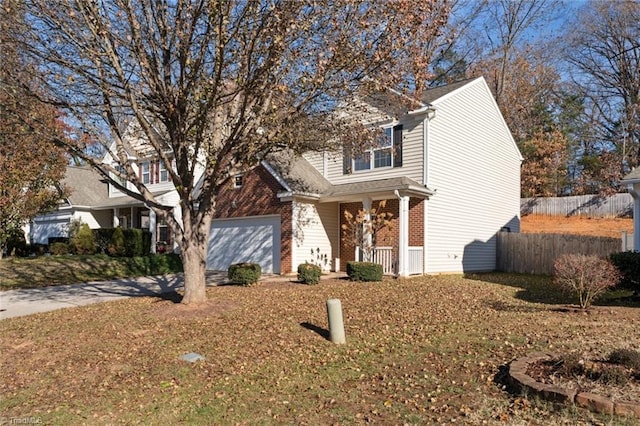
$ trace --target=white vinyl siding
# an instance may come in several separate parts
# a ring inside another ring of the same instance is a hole
[[[496,243],[496,234],[502,227],[509,226],[513,232],[519,232],[519,206],[520,156],[484,80],[478,79],[444,100],[434,102],[437,112],[429,124],[428,149],[429,156],[427,185],[438,192],[428,201],[427,234],[427,273],[485,271],[495,269]]]
[[[321,204],[315,203],[295,202],[293,216],[293,242],[294,246],[292,268],[296,271],[299,264],[307,262],[319,264],[326,272],[332,268],[333,259],[338,256],[339,246],[339,208],[337,203],[331,203]],[[318,256],[326,258],[327,262],[318,262]]]
[[[402,150],[403,164],[401,167],[390,167],[356,172],[349,174],[343,174],[343,157],[341,152],[328,154],[328,165],[326,178],[333,184],[338,184],[382,179],[405,176],[417,182],[422,183],[423,175],[422,169],[423,161],[423,127],[422,116],[405,116],[398,123],[403,125],[403,152]],[[323,170],[322,155],[309,155],[305,157],[321,174]]]

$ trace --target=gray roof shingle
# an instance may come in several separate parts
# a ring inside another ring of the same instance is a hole
[[[109,199],[108,188],[107,184],[100,175],[88,166],[79,167],[75,166],[68,166],[66,172],[65,176],[62,182],[70,191],[70,195],[66,198],[72,206],[93,206],[101,204],[105,202]]]
[[[428,89],[423,94],[422,98],[422,102],[426,104],[430,104],[442,97],[466,85],[472,81],[478,79],[476,78],[467,79],[446,85]]]

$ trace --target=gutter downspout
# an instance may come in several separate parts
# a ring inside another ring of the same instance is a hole
[[[423,121],[423,184],[426,188],[428,185],[429,158],[428,151],[429,145],[428,141],[429,135],[429,124],[431,119],[435,117],[436,110],[433,106],[429,105],[425,111],[426,115]],[[423,275],[428,274],[428,236],[429,206],[428,199],[423,201]]]
[[[634,226],[633,237],[633,251],[640,251],[640,182],[637,183],[629,184],[628,187],[629,192],[632,196],[634,202],[633,215],[633,222]]]

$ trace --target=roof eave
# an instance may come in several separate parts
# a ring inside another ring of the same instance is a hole
[[[370,198],[375,200],[380,199],[386,199],[395,198],[396,190],[399,195],[427,199],[436,193],[428,188],[423,186],[410,184],[404,184],[402,185],[390,185],[369,190],[334,194],[330,193],[321,195],[320,200],[321,203],[332,202],[344,202],[359,201],[365,198]]]

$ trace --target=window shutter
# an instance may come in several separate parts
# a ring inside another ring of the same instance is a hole
[[[159,184],[160,180],[160,161],[157,161],[154,163],[155,167],[155,178],[154,182]]]
[[[351,146],[347,145],[343,145],[343,174],[351,174],[352,172],[352,165]]]
[[[393,159],[393,167],[401,167],[403,163],[402,143],[403,145],[402,135],[403,125],[398,125],[393,127],[393,150],[394,154]]]

